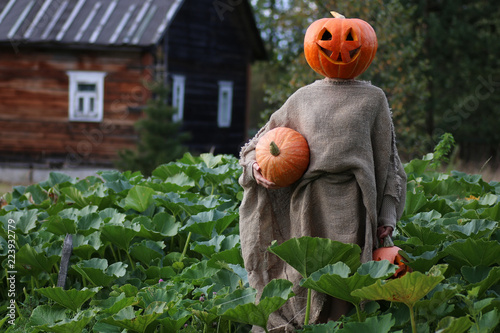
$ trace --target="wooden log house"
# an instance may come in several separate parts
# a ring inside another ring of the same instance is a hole
[[[181,121],[183,130],[191,133],[190,149],[195,152],[237,153],[245,138],[249,98],[250,65],[256,60],[265,59],[265,51],[248,0],[0,0],[0,162],[52,163],[66,166],[99,165],[111,165],[119,150],[134,147],[137,137],[132,125],[143,115],[142,109],[151,95],[150,85],[155,79],[171,84],[172,104],[178,108],[173,120]]]

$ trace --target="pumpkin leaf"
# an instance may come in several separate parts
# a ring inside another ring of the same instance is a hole
[[[22,274],[27,275],[32,275],[36,276],[40,272],[45,272],[49,273],[52,268],[54,264],[60,261],[60,256],[47,256],[47,254],[43,252],[39,252],[28,244],[23,245],[16,254],[16,260],[15,265],[17,271]]]
[[[164,313],[166,311],[165,307],[165,303],[154,302],[151,306],[145,309],[144,312],[141,310],[135,312],[132,306],[126,307],[116,314],[109,317],[101,318],[100,321],[107,324],[127,329],[132,331],[139,332],[145,332],[148,326]]]
[[[490,241],[482,239],[475,239],[469,238],[465,240],[459,240],[451,244],[444,248],[443,252],[453,257],[448,259],[449,262],[459,269],[463,266],[489,266],[500,263],[500,243],[494,241]]]
[[[101,312],[109,314],[116,314],[125,307],[137,304],[139,302],[136,297],[126,297],[125,293],[123,292],[118,295],[119,296],[112,297],[102,300],[92,300],[90,304],[99,307]]]
[[[41,330],[45,332],[63,333],[72,332],[82,332],[87,324],[95,317],[95,312],[91,310],[86,310],[77,313],[73,318],[69,319],[65,318],[61,321],[49,325],[47,324],[40,326],[34,328]]]
[[[212,210],[207,212],[201,212],[197,214],[190,217],[186,224],[182,229],[188,231],[196,233],[201,235],[208,239],[210,239],[214,230],[219,234],[220,234],[235,220],[238,215],[238,212],[223,212],[216,210]]]
[[[324,238],[317,238],[305,236],[300,238],[293,238],[284,242],[280,245],[272,244],[268,249],[271,253],[275,254],[294,268],[305,278],[309,277],[313,273],[326,266],[340,261],[344,262],[350,269],[355,270],[360,266],[360,256],[361,250],[359,246],[355,244],[347,244]]]
[[[372,261],[362,264],[354,275],[349,276],[351,270],[344,262],[338,262],[332,265],[328,265],[310,275],[310,277],[304,279],[300,282],[300,286],[312,289],[349,302],[356,306],[361,302],[362,298],[351,295],[352,291],[373,284],[380,278],[387,278],[391,276],[395,273],[397,266],[391,264],[386,260],[381,261]]]
[[[380,316],[367,318],[364,322],[350,322],[345,324],[341,332],[352,333],[357,333],[361,332],[366,333],[388,333],[395,324],[395,320],[391,314],[388,314]]]
[[[155,192],[152,188],[138,185],[130,189],[125,199],[123,209],[133,209],[139,212],[144,212],[153,202],[153,195]]]
[[[436,265],[430,270],[428,274],[424,274],[419,272],[414,272],[408,273],[400,278],[387,281],[378,280],[377,282],[369,286],[353,291],[351,295],[369,300],[384,300],[394,302],[399,302],[403,303],[412,309],[416,302],[425,296],[441,282],[444,278],[443,274],[447,267],[446,265]]]
[[[118,278],[124,276],[126,273],[126,268],[128,265],[121,262],[117,262],[113,264],[108,266],[108,261],[104,259],[93,258],[89,260],[83,260],[76,264],[71,267],[85,279],[86,279],[96,286],[107,286],[109,285]]]
[[[292,289],[293,285],[290,281],[281,279],[276,279],[269,282],[264,288],[260,300],[258,304],[252,303],[239,304],[224,311],[218,314],[222,316],[222,317],[233,321],[266,328],[269,316],[283,305],[290,297],[294,296]]]
[[[467,331],[472,325],[472,323],[469,318],[465,316],[457,318],[449,316],[440,320],[438,324],[436,329],[436,333],[462,333]]]
[[[102,287],[98,287],[89,289],[85,288],[81,290],[72,289],[66,290],[60,287],[56,287],[50,288],[35,289],[37,292],[49,298],[54,301],[60,305],[73,311],[77,312],[85,302],[96,294]]]

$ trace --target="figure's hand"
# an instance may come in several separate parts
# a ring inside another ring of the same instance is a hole
[[[393,229],[392,227],[388,226],[380,226],[379,228],[378,226],[377,233],[378,239],[383,240],[385,237],[390,236],[392,237]]]
[[[275,183],[270,181],[265,178],[264,177],[261,172],[261,169],[257,162],[254,162],[252,166],[253,170],[253,174],[254,178],[258,184],[268,189],[277,189],[281,187],[275,184]]]

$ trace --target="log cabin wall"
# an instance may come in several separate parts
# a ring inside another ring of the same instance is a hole
[[[54,162],[72,166],[81,165],[110,165],[117,156],[118,149],[133,148],[137,138],[133,126],[137,119],[141,116],[140,107],[144,105],[150,94],[143,84],[151,75],[153,60],[151,55],[138,50],[114,51],[78,49],[22,47],[18,54],[8,47],[1,47],[0,52],[0,162],[25,161],[40,163]],[[104,82],[104,105],[103,120],[99,122],[90,122],[70,121],[68,116],[69,92],[69,78],[66,71],[102,71],[107,73]]]

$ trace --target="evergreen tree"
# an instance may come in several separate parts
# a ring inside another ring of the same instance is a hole
[[[189,139],[189,134],[181,132],[181,122],[174,122],[172,118],[177,109],[167,104],[169,90],[164,86],[160,84],[156,84],[152,90],[153,96],[149,101],[144,111],[145,117],[136,122],[135,127],[139,137],[136,150],[131,150],[127,149],[119,152],[120,159],[117,163],[117,167],[122,170],[140,171],[145,175],[150,175],[153,170],[158,166],[162,164],[167,163],[182,157],[188,149],[182,144]]]

